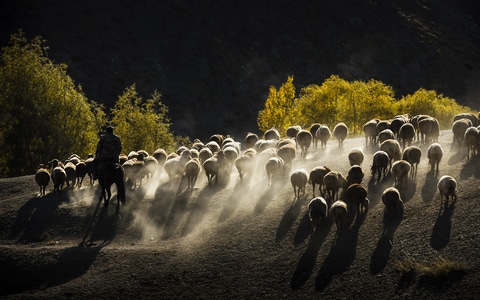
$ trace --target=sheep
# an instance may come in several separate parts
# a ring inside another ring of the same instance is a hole
[[[276,177],[283,175],[284,169],[284,160],[277,156],[273,157],[271,157],[265,164],[265,168],[267,176],[268,182],[268,187],[271,187],[273,182],[274,181]]]
[[[299,145],[301,152],[301,156],[302,158],[306,158],[307,153],[310,146],[312,142],[312,138],[313,140],[311,133],[307,130],[300,130],[297,135],[296,138],[297,144]]]
[[[371,169],[372,173],[372,178],[374,178],[376,173],[378,172],[377,182],[378,181],[380,181],[382,174],[385,179],[385,177],[388,171],[388,167],[390,160],[388,153],[380,150],[375,152],[373,156]]]
[[[404,149],[402,156],[402,159],[410,163],[411,167],[410,177],[413,178],[411,179],[416,178],[417,174],[418,164],[419,164],[421,160],[421,156],[422,152],[420,148],[416,146],[409,146]]]
[[[195,184],[198,177],[199,171],[200,173],[201,166],[200,162],[198,158],[191,158],[185,165],[184,176],[188,177],[187,178],[187,191],[193,191],[194,189]]]
[[[246,149],[253,148],[255,144],[259,139],[258,135],[254,133],[250,132],[248,132],[245,137],[244,142],[244,144]]]
[[[313,145],[314,149],[317,149],[318,143],[318,137],[317,139],[316,133],[318,129],[321,125],[320,123],[313,123],[309,128],[309,130],[312,136],[313,140]]]
[[[477,155],[480,142],[480,136],[479,129],[476,127],[470,127],[465,131],[464,138],[465,143],[467,150],[467,162],[469,162],[471,158]]]
[[[416,140],[420,140],[419,135],[420,135],[419,126],[419,122],[424,119],[426,118],[430,118],[430,116],[428,115],[415,115],[411,120],[411,124],[414,126],[416,134]]]
[[[157,148],[152,154],[152,155],[157,161],[158,167],[161,168],[165,163],[168,155],[165,149],[161,148]]]
[[[338,197],[338,192],[340,188],[344,189],[347,183],[347,179],[343,176],[341,172],[337,171],[329,171],[324,177],[323,182],[324,180],[325,192],[328,200],[330,204],[336,201]]]
[[[200,150],[199,153],[199,160],[202,165],[207,159],[213,156],[213,153],[209,147],[206,146]]]
[[[290,138],[295,138],[299,131],[302,130],[301,126],[297,125],[293,125],[295,126],[289,126],[286,130],[286,136]]]
[[[224,156],[225,156],[228,168],[230,171],[239,155],[239,151],[236,147],[228,146],[223,149]]]
[[[411,170],[411,166],[410,163],[404,160],[399,160],[395,162],[394,162],[391,169],[392,176],[394,177],[395,181],[395,187],[398,188],[404,187],[407,188],[408,186],[408,177]]]
[[[440,144],[438,143],[433,143],[428,147],[427,152],[427,157],[431,166],[431,172],[437,173],[438,175],[439,168],[439,164],[441,161],[443,157],[443,150]]]
[[[204,146],[205,148],[205,144],[202,141],[198,139],[194,139],[194,140],[191,146],[191,149],[196,149],[194,150],[200,151]],[[152,156],[154,156],[153,153]],[[157,151],[156,149],[155,151]]]
[[[457,120],[465,118],[470,120],[472,122],[472,126],[475,127],[479,126],[480,125],[480,121],[476,115],[472,113],[461,113],[454,116],[453,121],[454,122]]]
[[[64,165],[64,169],[66,173],[66,179],[65,181],[68,189],[71,185],[72,189],[75,185],[77,178],[76,167],[74,163],[70,161],[67,161]]]
[[[458,142],[458,145],[461,146],[464,140],[465,133],[468,128],[472,127],[472,123],[469,119],[465,118],[461,119],[460,119],[453,122],[452,126],[453,138],[453,142]]]
[[[159,168],[157,159],[152,155],[148,155],[148,156],[144,158],[144,164],[146,177],[150,179],[156,175],[157,171]]]
[[[295,139],[293,138],[282,138],[276,142],[276,148],[278,149],[286,145],[288,145],[292,146],[296,148],[297,147],[297,143]]]
[[[203,163],[203,167],[205,171],[207,177],[209,187],[213,184],[224,183],[226,179],[227,171],[228,170],[227,163],[223,150],[221,150],[216,153],[210,158]]]
[[[380,121],[377,119],[372,119],[364,124],[363,129],[365,135],[366,143],[366,147],[375,145],[376,144],[377,130],[376,128],[377,124]]]
[[[220,144],[216,141],[210,141],[206,143],[206,145],[212,152],[214,154],[221,150],[221,148]]]
[[[241,182],[244,178],[245,174],[252,174],[255,167],[256,159],[256,151],[252,148],[248,148],[246,151],[235,160],[235,165],[238,171],[240,180]]]
[[[50,181],[50,173],[45,165],[41,164],[40,164],[36,172],[35,177],[35,181],[38,185],[40,189],[38,196],[44,196],[46,193],[46,188],[48,185]]]
[[[348,135],[348,128],[345,123],[341,122],[337,124],[336,124],[333,130],[333,134],[338,141],[338,146],[341,147],[343,146],[343,142]]]
[[[280,139],[280,135],[277,128],[273,127],[272,127],[264,133],[264,139],[267,140],[278,140]]]
[[[402,126],[408,122],[408,119],[403,115],[399,115],[401,116],[396,116],[391,120],[390,125],[390,129],[394,134],[394,135],[398,137],[400,130],[401,126]]]
[[[277,155],[283,159],[285,165],[285,169],[288,173],[290,170],[292,161],[295,159],[296,155],[296,147],[290,144],[288,144],[280,147],[277,151]]]
[[[390,188],[385,189],[381,197],[383,204],[385,205],[384,212],[388,217],[393,217],[399,214],[399,213],[403,213],[404,205],[403,201],[402,201],[400,193],[397,188],[393,187],[388,187]]]
[[[170,180],[172,180],[176,177],[183,174],[185,166],[185,165],[191,158],[190,151],[186,150],[181,153],[181,155],[174,157],[170,159],[167,158],[167,159],[164,165],[164,169],[166,172]]]
[[[322,196],[323,196],[324,192],[323,187],[324,189],[324,177],[327,173],[331,171],[331,169],[325,166],[319,166],[315,167],[310,171],[308,183],[312,185],[313,195],[314,198],[315,196],[315,185],[318,184],[319,186],[319,191]]]
[[[76,169],[76,185],[79,189],[82,186],[84,178],[87,174],[88,173],[88,169],[87,165],[85,161],[81,160],[75,165]]]
[[[312,236],[316,231],[321,222],[325,221],[328,215],[328,206],[326,200],[322,197],[315,197],[309,202],[308,207],[308,212],[309,218],[312,224],[311,233]]]
[[[451,199],[453,204],[456,202],[457,198],[457,183],[454,177],[447,175],[443,175],[439,180],[437,186],[437,188],[439,192],[441,201],[441,206],[444,202],[444,197],[445,199],[445,207],[447,207],[450,198]]]
[[[348,203],[352,206],[355,206],[357,211],[357,215],[360,215],[367,212],[369,207],[369,200],[367,197],[367,190],[363,185],[356,183],[349,185],[346,192],[346,198],[348,199]]]
[[[391,121],[389,120],[379,120],[377,123],[376,127],[377,131],[377,135],[381,132],[386,129],[390,129]]]
[[[380,144],[380,149],[381,151],[385,151],[388,155],[390,160],[390,169],[393,161],[396,161],[401,159],[402,154],[401,147],[398,141],[389,139],[390,140],[386,140]]]
[[[415,136],[415,130],[414,126],[410,123],[405,123],[400,127],[398,135],[399,139],[401,140],[403,149],[405,149],[407,145],[410,146],[412,141]]]
[[[64,169],[64,165],[58,159],[54,159],[48,163],[52,165],[51,177],[54,187],[53,193],[55,194],[59,194],[62,190],[66,180],[67,175]]]
[[[341,230],[342,232],[346,223],[348,212],[348,208],[347,203],[341,200],[337,200],[330,206],[328,214],[332,217],[332,219],[336,225],[337,230],[336,234],[337,236]]]
[[[330,138],[332,134],[328,126],[324,125],[321,125],[317,130],[315,134],[317,140],[320,140],[321,144],[321,149],[325,149],[326,147],[327,142]]]
[[[87,158],[85,161],[86,166],[87,170],[87,173],[89,177],[90,185],[93,186],[94,182],[94,171],[95,166],[94,162],[94,158],[93,154],[88,154]]]
[[[421,139],[422,139],[421,143],[424,144],[428,144],[431,140],[434,142],[438,141],[439,131],[439,123],[437,119],[433,117],[426,117],[418,121],[418,128],[421,135]]]
[[[363,151],[359,148],[354,148],[349,152],[348,157],[350,165],[350,166],[357,165],[361,165],[364,159],[364,155]]]
[[[211,137],[210,135],[209,142],[215,142],[218,146],[222,145],[223,141],[225,138],[226,137],[221,134],[213,134]],[[208,145],[208,142],[207,143]]]
[[[259,153],[271,148],[276,148],[278,140],[276,140],[272,139],[268,140],[261,139],[257,141],[258,142],[254,145],[254,149]]]
[[[380,132],[379,132],[377,137],[380,144],[387,140],[391,139],[391,140],[395,139],[395,136],[393,131],[389,129],[385,129]]]
[[[347,187],[352,184],[360,184],[362,181],[364,177],[364,172],[362,168],[358,165],[352,165],[349,170],[346,178],[347,182]]]
[[[292,173],[290,177],[290,181],[294,190],[295,199],[300,200],[300,197],[305,195],[305,187],[308,181],[309,174],[306,170],[302,168],[297,170]]]

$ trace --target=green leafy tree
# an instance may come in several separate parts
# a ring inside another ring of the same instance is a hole
[[[265,103],[265,108],[259,112],[257,120],[258,126],[261,131],[264,132],[273,127],[277,128],[282,135],[285,132],[286,128],[292,125],[293,115],[293,109],[295,105],[295,88],[293,84],[294,76],[289,76],[286,82],[277,90],[275,87],[271,86],[269,90],[269,95]]]
[[[161,102],[161,95],[156,90],[151,96],[151,98],[145,101],[138,95],[135,83],[124,91],[115,104],[111,112],[112,116],[111,124],[116,127],[115,132],[121,137],[123,146],[124,152],[135,151],[143,149],[151,153],[158,148],[163,148],[171,151],[175,146],[175,140],[173,135],[170,130],[171,124],[168,115],[168,107]]]
[[[96,143],[98,130],[104,117],[100,106],[86,98],[80,86],[76,86],[74,82],[67,74],[67,66],[63,64],[54,64],[46,55],[47,47],[41,37],[37,37],[29,42],[24,36],[23,31],[11,35],[9,45],[2,49],[0,71],[0,104],[2,108],[0,112],[0,146],[3,154],[0,159],[0,176],[15,176],[33,173],[40,162],[44,163],[53,158],[64,159],[74,153],[82,156],[94,150]]]

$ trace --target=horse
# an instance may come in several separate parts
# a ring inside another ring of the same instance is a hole
[[[124,170],[122,166],[113,161],[107,161],[105,162],[100,162],[98,168],[99,166],[98,178],[100,186],[102,190],[101,195],[99,201],[104,200],[104,207],[107,208],[109,204],[111,197],[111,188],[112,184],[115,184],[117,189],[117,204],[116,211],[118,214],[120,203],[124,206],[126,201],[125,192],[125,177]]]

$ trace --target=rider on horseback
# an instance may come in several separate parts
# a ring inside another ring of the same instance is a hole
[[[98,173],[99,165],[103,162],[112,161],[118,164],[119,160],[119,156],[122,150],[122,144],[120,139],[117,135],[113,133],[114,128],[111,126],[106,126],[106,133],[100,137],[100,139],[97,145],[96,156],[94,160],[94,178],[98,178]]]

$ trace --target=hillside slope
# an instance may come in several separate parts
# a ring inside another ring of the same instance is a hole
[[[134,192],[129,192],[127,205],[121,207],[120,215],[114,214],[114,207],[98,207],[96,189],[87,186],[58,195],[36,196],[38,190],[32,176],[0,179],[0,295],[6,299],[128,299],[135,298],[256,299],[260,298],[277,299],[344,299],[353,297],[360,299],[476,299],[480,274],[478,218],[479,213],[478,198],[478,157],[465,164],[465,153],[452,144],[451,132],[441,132],[439,141],[445,152],[438,176],[431,174],[425,154],[426,146],[420,146],[424,154],[415,181],[409,180],[408,187],[401,190],[405,206],[404,218],[390,239],[382,238],[383,206],[379,197],[385,188],[394,184],[391,176],[380,182],[372,181],[369,169],[375,147],[365,148],[364,138],[347,139],[341,149],[335,140],[329,141],[325,150],[309,150],[306,159],[295,158],[293,169],[326,165],[345,174],[349,168],[347,154],[352,148],[361,148],[367,154],[362,166],[366,173],[363,183],[367,186],[370,205],[368,212],[357,220],[351,219],[350,228],[336,236],[336,228],[330,221],[323,223],[318,233],[311,238],[306,203],[312,196],[311,186],[307,184],[307,195],[299,201],[293,203],[293,190],[287,178],[268,190],[263,177],[253,178],[250,183],[240,183],[235,169],[225,186],[209,187],[202,173],[193,192],[184,192],[178,180],[167,183],[164,175]],[[397,262],[419,262],[431,266],[443,260],[462,264],[460,271],[436,277],[414,273],[400,273],[396,267]],[[452,175],[459,181],[457,202],[442,208],[436,186],[437,180],[444,174]]]
[[[333,73],[347,80],[365,80],[375,78],[393,87],[398,98],[422,87],[436,91],[478,110],[480,70],[480,59],[477,51],[480,40],[479,18],[479,1],[343,1],[203,1],[196,3],[181,0],[169,1],[85,1],[77,2],[51,1],[47,2],[7,0],[0,3],[0,45],[6,45],[10,34],[22,28],[30,38],[39,34],[46,39],[50,48],[48,54],[56,63],[67,63],[69,73],[76,82],[82,86],[88,98],[111,106],[126,87],[136,82],[138,90],[145,99],[156,89],[162,93],[164,102],[169,106],[176,134],[205,139],[214,131],[241,136],[247,131],[257,130],[256,115],[263,107],[270,85],[278,87],[291,75],[295,76],[295,83],[298,89],[309,84],[320,84]]]

